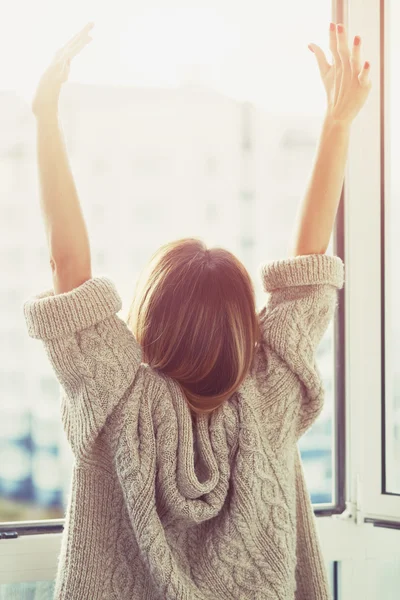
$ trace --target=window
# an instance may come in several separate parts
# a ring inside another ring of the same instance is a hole
[[[132,160],[132,167],[134,176],[155,178],[162,174],[163,168],[165,166],[166,160],[163,156],[160,156],[149,154],[147,149],[139,149],[138,153]]]
[[[6,154],[7,158],[8,158],[15,161],[20,160],[26,157],[27,150],[25,144],[21,142],[17,142],[10,146]]]
[[[259,89],[251,89],[261,78],[255,77],[245,93],[255,100],[237,100],[232,84],[242,76],[245,90],[248,70],[243,63],[238,72],[238,57],[244,52],[243,57],[262,73],[266,54],[276,47],[263,27],[254,24],[265,13],[261,2],[254,11],[231,9],[236,23],[232,35],[238,35],[239,30],[253,45],[247,50],[226,46],[225,51],[230,53],[220,94],[215,94],[221,82],[215,81],[209,86],[165,91],[151,88],[135,94],[127,87],[117,87],[102,101],[102,88],[76,85],[67,92],[76,99],[63,104],[63,125],[67,139],[73,129],[75,147],[84,149],[84,154],[73,156],[84,210],[95,234],[98,223],[108,227],[108,235],[97,236],[92,245],[94,274],[107,264],[118,288],[124,290],[123,269],[129,274],[131,254],[144,265],[150,257],[147,244],[138,252],[138,240],[149,237],[153,248],[179,235],[197,235],[206,239],[211,229],[217,243],[225,246],[242,258],[255,282],[258,306],[267,300],[257,276],[259,263],[287,256],[298,205],[305,191],[317,142],[315,132],[323,114],[325,99],[322,92],[310,118],[306,119],[291,98],[283,108],[266,80]],[[63,436],[58,408],[58,385],[47,361],[39,360],[40,346],[29,339],[19,377],[25,384],[20,393],[14,388],[14,421],[30,424],[22,437],[15,439],[11,430],[2,440],[4,457],[18,456],[19,469],[11,473],[13,461],[7,459],[0,485],[0,496],[9,501],[24,500],[29,509],[21,513],[21,518],[28,519],[44,508],[47,516],[55,509],[62,515],[63,486],[58,475],[60,457],[58,435]],[[301,444],[307,480],[314,504],[324,508],[336,504],[336,463],[333,449],[335,436],[334,331],[331,327],[319,349],[318,358],[327,388],[326,410]],[[294,26],[295,14],[300,14],[298,4],[288,0],[293,16],[293,25],[287,25],[286,11],[276,14],[274,29],[293,27],[290,39],[281,49],[282,69],[290,65],[292,75],[301,67],[304,79],[312,85],[319,85],[315,69],[294,50],[317,31],[325,28],[330,18],[330,2],[309,1],[309,13],[314,15],[300,31]],[[32,293],[46,287],[39,282],[38,271],[51,282],[47,246],[31,247],[35,242],[29,231],[30,224],[9,218],[7,226],[16,233],[23,226],[23,246],[3,248],[1,257],[3,272],[21,270],[32,252],[36,253],[35,269],[25,269],[22,275]],[[13,328],[3,326],[0,336],[3,353],[20,356],[22,335],[26,335],[21,305],[9,301],[6,310]],[[19,160],[22,148],[30,143],[28,129],[23,128],[17,147],[11,140],[7,153],[15,161]],[[96,135],[91,111],[94,104],[99,124],[107,124],[107,135]],[[112,247],[124,238],[123,264],[118,263]],[[7,192],[8,206],[13,207],[15,190],[12,185]],[[218,48],[223,38],[215,40],[214,55],[218,61]],[[77,105],[79,109],[79,128],[74,125]],[[125,297],[122,304],[129,307],[132,297]],[[286,96],[287,90],[283,86],[278,97]],[[77,160],[87,165],[85,174]],[[26,161],[35,161],[37,157],[28,155]],[[279,161],[281,168],[276,170],[274,161]],[[298,169],[299,161],[308,168]],[[26,196],[33,195],[27,186]],[[217,168],[223,160],[224,170]],[[93,102],[87,100],[92,92]]]
[[[13,361],[15,361],[18,356],[21,356],[24,347],[25,337],[21,331],[15,331],[15,327],[11,328],[7,328],[3,326],[0,332],[0,347],[2,348],[3,352],[2,360],[9,364]]]
[[[11,288],[6,288],[0,289],[0,309],[5,310],[9,308],[9,306],[13,304],[22,299],[21,291],[15,288]]]
[[[14,598],[32,598],[39,597],[43,600],[51,600],[54,595],[54,582],[44,581],[39,581],[35,582],[31,582],[12,584],[14,583],[0,585],[0,598],[3,600],[11,600]]]
[[[207,175],[213,176],[217,173],[218,169],[218,165],[216,157],[212,156],[208,156],[206,160],[206,166],[205,171]]]
[[[216,202],[215,202],[209,201],[211,202],[206,202],[205,208],[206,220],[212,223],[215,223],[218,217],[218,208]]]
[[[240,193],[240,197],[243,202],[246,203],[250,203],[254,201],[255,199],[255,195],[254,191],[250,190],[242,190]]]
[[[105,214],[105,206],[101,204],[97,203],[93,203],[91,210],[91,215],[90,215],[93,225],[104,224]]]
[[[109,163],[102,157],[96,157],[93,161],[93,173],[97,175],[101,175],[106,172],[109,166]]]
[[[2,222],[5,223],[16,226],[20,218],[20,208],[19,204],[4,203],[1,208],[1,212]],[[5,176],[10,180],[6,183],[14,184],[15,180],[10,174]],[[8,193],[8,196],[4,196],[5,198],[9,198],[9,196],[11,185],[10,185],[5,193]],[[6,163],[3,163],[2,170],[3,171],[7,170],[7,166]]]
[[[99,269],[103,269],[105,265],[105,254],[104,250],[97,250],[94,257],[93,256],[94,265]]]
[[[287,256],[298,205],[305,191],[317,142],[316,132],[324,110],[325,97],[321,94],[311,116],[306,120],[292,99],[283,107],[271,98],[271,86],[264,82],[264,88],[246,92],[254,95],[254,101],[237,101],[232,95],[231,80],[227,77],[222,95],[216,95],[211,86],[167,93],[149,89],[146,98],[123,87],[118,88],[102,103],[101,88],[92,91],[99,123],[108,123],[107,134],[98,136],[91,150],[87,143],[93,136],[92,104],[79,98],[91,93],[90,86],[75,86],[68,91],[76,96],[75,101],[63,104],[64,129],[75,122],[73,112],[79,104],[80,126],[74,128],[74,144],[85,149],[86,174],[76,165],[84,191],[81,201],[93,227],[101,222],[108,227],[109,234],[93,242],[93,267],[101,272],[107,262],[113,277],[112,245],[125,238],[127,269],[130,255],[129,240],[135,244],[135,254],[143,266],[149,257],[147,247],[137,256],[137,241],[145,230],[154,247],[180,235],[197,235],[206,238],[211,227],[216,241],[241,257],[255,281],[258,306],[266,301],[257,272],[259,263]],[[30,404],[21,409],[20,419],[30,419],[30,429],[19,446],[6,439],[7,452],[24,452],[30,459],[30,473],[16,473],[12,478],[19,495],[26,489],[25,501],[32,506],[32,516],[41,502],[50,510],[63,496],[57,472],[58,451],[56,435],[62,434],[57,411],[58,387],[47,362],[41,361],[40,368],[30,368],[29,355],[39,353],[38,345],[28,343],[28,361],[21,365],[21,377],[29,378]],[[331,327],[317,353],[327,390],[326,410],[300,445],[312,501],[322,509],[337,503],[334,443],[335,436],[334,331]],[[301,44],[319,29],[325,30],[330,18],[330,4],[311,0],[308,11],[314,18],[300,32],[295,28],[290,42],[283,46],[280,54],[283,68],[289,65],[293,74],[297,63],[309,85],[319,84],[314,67],[293,56],[294,48]],[[275,43],[269,42],[263,28],[254,28],[256,14],[249,14],[244,5],[235,18],[243,34],[266,52],[275,48]],[[27,228],[23,247],[4,249],[3,266],[14,270],[22,267],[27,257],[35,249]],[[0,339],[3,347],[19,356],[20,338],[25,333],[23,319],[18,319],[13,330],[2,328]],[[131,170],[112,170],[113,183],[97,185],[97,178],[103,175],[108,164],[124,165],[130,155]],[[243,78],[247,69],[238,74],[236,51],[225,48],[233,53],[226,71]],[[40,269],[50,273],[46,247],[35,250],[40,259]],[[254,51],[244,55],[262,70],[264,59]],[[4,477],[0,494],[12,501],[11,488]],[[115,265],[115,279],[119,289],[123,288],[121,265]],[[287,29],[286,15],[284,10],[273,27]],[[10,303],[6,310],[11,317],[21,312],[21,306]],[[32,290],[38,273],[33,271],[24,274]],[[182,234],[166,221],[169,214],[172,222],[181,221]],[[132,206],[128,206],[131,183],[134,188]],[[164,168],[168,164],[182,165],[176,171]],[[13,205],[13,187],[8,192],[9,206]],[[221,156],[226,166],[224,170],[217,169]],[[146,179],[158,189],[146,190]],[[291,11],[298,11],[298,4],[290,1]],[[261,3],[256,10],[261,18],[264,9]],[[14,145],[10,145],[9,152],[17,159]],[[132,298],[123,298],[123,305],[129,306]],[[154,123],[163,130],[155,136]],[[21,138],[18,148],[30,142]],[[205,162],[206,169],[202,172],[197,165]],[[9,227],[17,229],[17,222],[10,221]],[[23,400],[16,394],[15,406]],[[285,96],[287,89],[281,88],[280,97]],[[132,223],[127,222],[126,214],[132,215]],[[274,161],[279,161],[281,168],[275,169]],[[213,190],[208,187],[211,174]],[[299,162],[307,168],[298,169]]]
[[[55,378],[48,375],[40,378],[40,391],[47,400],[52,400],[59,391],[59,386],[57,380],[53,379]]]
[[[35,249],[35,267],[42,272],[50,265],[50,256],[48,246],[43,244]]]
[[[246,249],[253,248],[255,245],[255,241],[253,237],[249,237],[243,236],[241,238],[241,247],[242,249]]]
[[[308,128],[301,128],[297,129],[290,129],[285,131],[280,142],[284,148],[285,147],[289,149],[298,146],[302,147],[311,146],[314,151],[316,140],[314,136],[312,131],[310,132]]]
[[[368,254],[368,269],[356,267],[357,260],[362,260],[358,250],[348,262],[348,277],[352,279],[354,292],[348,296],[348,315],[354,350],[352,367],[360,374],[360,381],[353,391],[354,399],[351,409],[353,423],[363,424],[363,435],[359,434],[354,459],[354,485],[358,490],[359,517],[383,527],[400,528],[400,494],[397,462],[399,449],[398,434],[398,320],[396,305],[398,298],[398,279],[396,266],[398,213],[396,202],[398,195],[398,177],[396,173],[397,131],[396,109],[397,93],[394,65],[397,54],[397,34],[392,20],[398,15],[398,6],[393,0],[371,5],[369,17],[379,24],[371,37],[370,53],[380,47],[380,55],[375,54],[376,70],[375,88],[371,96],[368,115],[356,126],[352,143],[363,149],[362,153],[353,152],[350,167],[351,196],[362,199],[362,207],[356,202],[348,208],[348,219],[353,221],[352,236],[360,241],[360,248],[364,247],[364,260]],[[359,224],[354,221],[361,213],[363,217]],[[359,359],[355,354],[359,339]],[[363,181],[362,172],[370,175]]]

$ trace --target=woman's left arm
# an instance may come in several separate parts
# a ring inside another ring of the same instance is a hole
[[[77,192],[69,164],[61,129],[58,120],[57,114],[51,114],[45,119],[37,119],[37,151],[40,186],[40,198],[49,249],[54,285],[56,294],[67,292],[81,284],[85,280],[91,278],[91,261],[89,239]]]
[[[32,106],[37,126],[37,149],[41,206],[49,249],[55,294],[67,292],[77,287],[91,277],[91,261],[89,239],[76,188],[69,163],[58,112],[58,102],[62,84],[67,80],[69,73],[70,61],[92,39],[87,35],[93,24],[90,23],[78,34],[57,52],[53,61],[40,80]]]

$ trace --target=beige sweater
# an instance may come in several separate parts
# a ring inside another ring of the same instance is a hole
[[[297,442],[322,411],[324,392],[314,353],[336,309],[338,288],[343,287],[343,263],[340,258],[324,255],[308,255],[278,261],[259,267],[269,300],[259,314],[263,338],[256,352],[253,368],[237,392],[215,413],[193,419],[176,383],[141,362],[141,349],[124,321],[116,315],[121,309],[121,298],[108,276],[94,277],[70,292],[54,296],[52,289],[26,300],[24,307],[29,336],[42,340],[56,376],[62,387],[60,416],[75,459],[55,588],[56,600],[326,600],[330,598],[325,568],[315,527],[315,518],[307,491]]]

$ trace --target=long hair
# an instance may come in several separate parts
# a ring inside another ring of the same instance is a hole
[[[251,368],[256,345],[259,341],[259,328],[256,313],[254,288],[250,277],[245,267],[231,252],[219,247],[208,249],[201,240],[194,238],[184,238],[164,245],[155,252],[138,280],[135,296],[126,321],[142,348],[142,360],[153,368],[174,379],[180,386],[191,410],[198,414],[211,412],[216,409],[237,390]]]

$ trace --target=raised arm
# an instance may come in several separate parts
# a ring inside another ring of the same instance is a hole
[[[367,62],[361,67],[360,45],[361,40],[360,36],[355,36],[351,53],[348,45],[346,33],[343,25],[330,23],[330,47],[333,57],[333,65],[328,64],[323,50],[313,43],[308,46],[315,53],[321,76],[327,95],[328,104],[318,148],[309,185],[303,202],[300,206],[296,221],[294,243],[292,247],[293,256],[317,254],[324,254],[328,248],[338,208],[347,158],[351,124],[366,101],[371,85],[368,75],[369,63]]]
[[[91,263],[89,239],[68,159],[58,114],[58,104],[61,87],[68,77],[71,59],[92,40],[87,34],[93,25],[90,23],[57,52],[53,61],[40,80],[32,105],[37,125],[37,150],[41,206],[49,249],[55,293],[59,294],[72,290],[91,277]]]

